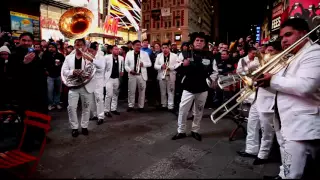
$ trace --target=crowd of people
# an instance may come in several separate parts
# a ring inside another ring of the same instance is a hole
[[[95,120],[98,125],[102,125],[106,118],[123,113],[118,111],[118,99],[128,100],[127,112],[137,111],[143,114],[145,107],[145,102],[149,106],[176,114],[178,121],[177,133],[173,136],[172,141],[186,137],[186,127],[189,111],[193,115],[188,119],[192,120],[191,136],[201,142],[200,125],[204,108],[217,108],[242,88],[239,83],[220,89],[217,85],[217,79],[230,75],[241,74],[248,75],[265,63],[267,55],[275,55],[290,46],[309,31],[307,23],[301,19],[290,19],[281,26],[280,40],[261,45],[254,42],[252,37],[241,38],[231,43],[210,44],[208,36],[201,32],[195,32],[190,35],[190,42],[183,42],[179,51],[175,43],[167,42],[158,43],[154,42],[150,44],[148,40],[136,40],[121,47],[114,45],[100,45],[96,42],[89,42],[84,39],[76,39],[74,46],[62,41],[44,40],[39,43],[35,43],[33,35],[29,33],[22,33],[17,44],[10,43],[7,33],[1,33],[0,63],[1,101],[1,109],[9,109],[17,104],[17,111],[23,114],[24,109],[46,114],[56,108],[60,110],[67,107],[72,137],[76,138],[80,134],[78,130],[80,126],[82,135],[89,135],[88,126],[90,120]],[[298,53],[296,59],[286,70],[274,75],[266,73],[259,81],[259,88],[252,100],[249,116],[245,151],[237,152],[241,156],[255,158],[254,165],[267,163],[274,135],[276,135],[282,158],[282,164],[278,178],[302,178],[308,154],[319,159],[319,103],[318,98],[319,77],[320,48],[318,44],[311,45],[309,41],[305,41],[302,45],[298,46],[292,53],[303,51],[302,55]],[[37,132],[30,136],[27,147],[31,146],[41,135]],[[77,116],[79,98],[81,103],[81,121],[80,125]],[[258,137],[260,128],[262,137]],[[278,120],[274,119],[275,114]]]

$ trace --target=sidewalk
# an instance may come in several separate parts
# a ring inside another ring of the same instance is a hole
[[[238,140],[231,142],[228,141],[229,132],[236,126],[231,120],[223,119],[217,124],[213,124],[209,118],[203,118],[200,132],[203,136],[203,141],[199,142],[190,137],[172,142],[171,137],[176,133],[177,123],[177,117],[171,113],[154,111],[141,114],[136,112],[129,113],[125,112],[125,107],[121,107],[119,112],[122,112],[120,116],[107,119],[103,125],[99,126],[91,121],[89,127],[89,137],[81,135],[77,138],[72,138],[67,116],[67,112],[58,112],[52,113],[52,131],[48,134],[53,141],[47,145],[36,173],[37,178],[149,178],[251,178],[261,178],[265,175],[276,175],[280,165],[275,163],[264,165],[252,166],[252,159],[238,157],[236,151],[244,148],[244,136],[241,131],[236,135]],[[210,114],[211,110],[206,110],[205,114]],[[189,126],[192,121],[188,121]]]

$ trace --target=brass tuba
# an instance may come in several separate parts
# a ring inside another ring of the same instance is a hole
[[[94,16],[92,12],[89,9],[81,7],[75,7],[66,11],[61,17],[59,21],[59,29],[62,34],[66,37],[70,39],[76,39],[85,37],[90,31],[92,24],[92,23]],[[96,71],[96,68],[94,64],[90,62],[86,62],[84,68],[83,73],[78,76],[71,75],[69,76],[64,76],[62,71],[61,73],[61,77],[64,84],[69,87],[80,87],[88,83],[93,77]],[[78,49],[84,54],[85,54],[93,59],[94,58],[90,53],[86,52],[85,53],[82,49]]]
[[[92,23],[94,16],[92,12],[89,9],[81,7],[75,7],[66,11],[61,17],[59,21],[59,29],[62,34],[66,37],[70,39],[73,39],[82,38],[86,36],[91,28]]]

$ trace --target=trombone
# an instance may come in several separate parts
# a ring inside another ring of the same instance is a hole
[[[317,23],[316,27],[289,47],[278,54],[270,58],[270,60],[249,75],[241,76],[241,78],[245,85],[246,86],[237,93],[226,102],[219,107],[211,114],[210,118],[215,124],[222,118],[230,112],[240,104],[246,99],[253,93],[256,92],[257,88],[256,83],[257,85],[257,79],[266,73],[275,74],[285,68],[303,52],[301,51],[294,55],[290,54],[290,52],[300,45],[306,40],[308,39],[311,34],[315,32],[319,32],[320,28],[320,24]],[[238,102],[229,108],[226,106],[235,99]],[[226,111],[217,117],[215,117],[218,112],[223,109]],[[319,41],[319,36],[318,39],[311,43],[314,44]],[[312,20],[319,20],[319,16],[317,16]]]

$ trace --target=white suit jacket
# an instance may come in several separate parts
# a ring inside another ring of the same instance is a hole
[[[98,67],[93,78],[91,81],[95,81],[94,82],[96,85],[96,89],[99,89],[104,87],[105,86],[104,82],[105,66],[106,60],[104,56],[101,56],[101,54],[97,53],[95,57],[95,63],[98,63],[100,67],[98,70]]]
[[[255,59],[252,61],[250,61],[248,57],[248,56],[245,57],[240,59],[238,63],[236,72],[239,73],[253,69],[254,70],[260,66],[260,63],[258,58],[256,56]],[[246,65],[246,66],[243,67],[242,59],[243,59]]]
[[[169,65],[168,67],[170,71],[168,71],[170,77],[170,81],[171,81],[175,82],[176,78],[175,64],[176,65],[178,61],[178,56],[176,54],[172,53],[170,53],[169,61]],[[157,71],[158,69],[158,74],[157,78],[158,80],[162,80],[163,72],[164,70],[161,69],[161,67],[164,63],[164,55],[165,54],[161,53],[159,54],[158,54],[155,62],[154,67]]]
[[[66,56],[64,63],[63,62],[61,73],[66,77],[73,75],[73,71],[75,68],[75,54],[73,53]],[[85,85],[85,89],[89,92],[87,93],[91,93],[95,90],[96,86],[96,82],[93,78],[90,82]],[[101,61],[94,59],[92,63],[95,65],[97,71],[101,70],[103,66],[103,61]],[[82,69],[84,69],[85,63],[91,63],[91,62],[82,58]]]
[[[303,52],[297,56],[295,60],[288,66],[287,71],[283,70],[272,77],[270,87],[278,92],[277,99],[277,104],[281,122],[281,131],[285,140],[307,140],[320,139],[320,117],[319,113],[320,103],[320,47],[317,43],[313,45],[309,42],[299,51]]]
[[[141,69],[141,73],[143,80],[147,81],[148,80],[147,69],[145,68],[153,66],[152,65],[152,64],[148,54],[145,52],[144,51],[140,51],[140,59],[143,64],[143,67],[139,68]],[[132,76],[134,76],[130,74],[130,71],[134,70],[135,63],[134,60],[134,50],[130,51],[126,54],[125,63],[125,69],[128,73],[128,77]]]
[[[105,83],[109,80],[112,72],[113,64],[113,55],[111,54],[109,54],[105,56],[106,60],[106,64],[105,69],[106,67],[104,78],[105,76]],[[124,68],[124,59],[123,57],[119,55],[118,58],[119,73],[123,72]],[[120,75],[119,76],[120,78]]]
[[[254,70],[260,66],[260,63],[258,58],[257,57],[252,61],[249,60],[248,56],[245,57],[240,59],[237,66],[236,72],[240,74],[243,72],[247,72],[249,69],[250,71]],[[253,100],[254,101],[256,93],[252,93],[246,100],[245,98],[245,102],[248,103],[252,104]],[[260,104],[260,101],[258,102],[254,102]],[[241,62],[244,60],[245,63]],[[259,90],[260,92],[260,87]],[[244,63],[244,67],[243,65]],[[260,97],[259,101],[260,99],[261,99]]]

